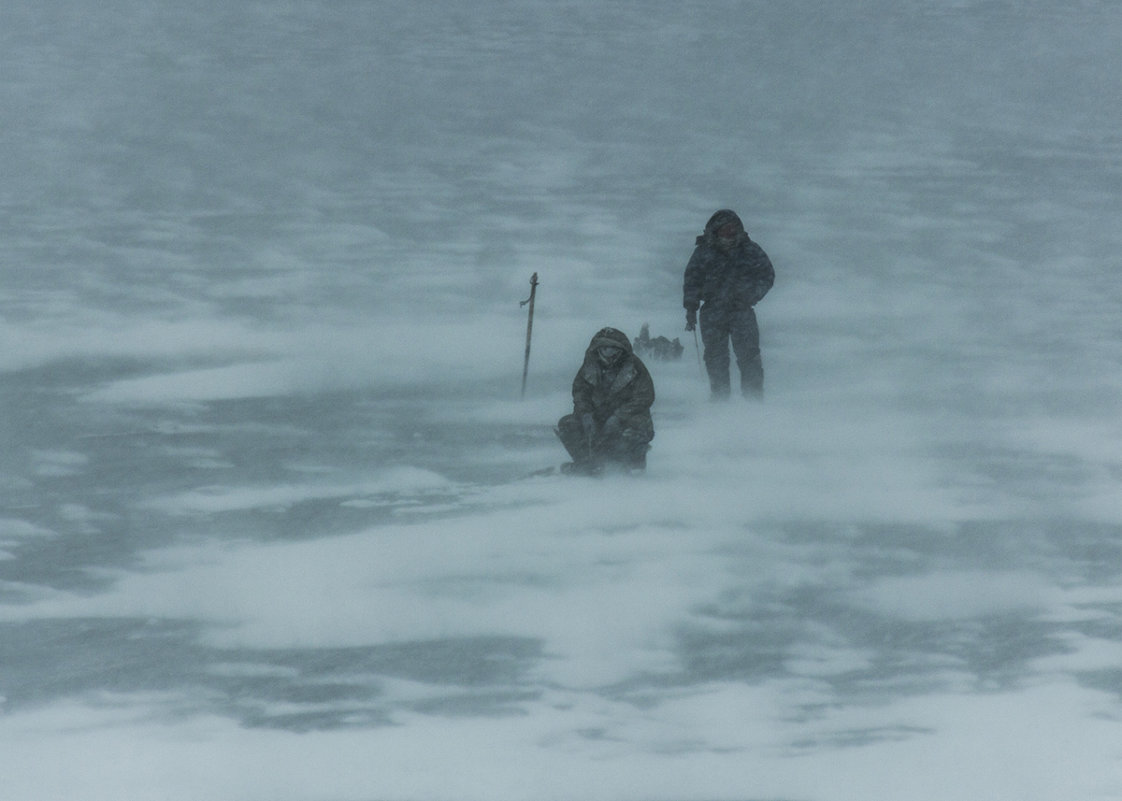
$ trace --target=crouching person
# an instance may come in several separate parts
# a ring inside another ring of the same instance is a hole
[[[647,451],[654,434],[650,410],[655,398],[654,386],[649,372],[639,357],[635,355],[628,337],[616,328],[603,328],[592,338],[572,385],[573,412],[561,418],[555,430],[574,462],[564,467],[567,472],[596,473],[612,467],[630,470],[645,468]]]

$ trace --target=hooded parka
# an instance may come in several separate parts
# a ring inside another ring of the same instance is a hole
[[[704,357],[713,397],[727,397],[730,391],[729,366],[729,344],[731,340],[740,373],[742,392],[747,396],[762,396],[763,375],[758,326],[753,306],[763,298],[774,284],[775,273],[771,261],[761,247],[749,237],[737,213],[723,208],[709,219],[702,235],[697,237],[695,249],[686,267],[683,284],[683,303],[690,321],[700,308],[700,327],[705,350]],[[729,223],[736,229],[736,235],[730,238],[719,237],[717,231]]]
[[[576,464],[619,462],[631,467],[645,467],[645,455],[655,434],[650,410],[655,398],[653,381],[647,368],[634,352],[627,335],[611,327],[601,329],[591,340],[572,385],[573,413],[562,418],[558,423],[557,432]],[[608,359],[604,354],[606,348],[615,350],[615,359]]]

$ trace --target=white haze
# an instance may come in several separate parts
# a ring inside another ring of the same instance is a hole
[[[1112,2],[464,2],[11,2],[0,11],[0,445],[0,781],[4,800],[516,801],[522,799],[742,801],[1062,801],[1122,798],[1122,290],[1117,277],[1122,236],[1122,8]],[[735,207],[776,265],[776,286],[759,307],[767,390],[764,404],[710,405],[680,304],[681,272],[704,220],[719,207]],[[591,333],[610,324],[635,337],[642,322],[686,345],[682,361],[653,363],[656,436],[645,477],[593,480],[529,474],[565,459],[550,427],[570,406],[569,385]],[[519,398],[530,274],[539,275],[527,395]]]

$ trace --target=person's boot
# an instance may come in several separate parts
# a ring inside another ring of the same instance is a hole
[[[740,366],[741,379],[740,384],[743,397],[752,400],[763,400],[763,394],[764,374],[761,357],[757,356]]]
[[[562,464],[560,469],[563,474],[582,476],[593,476],[598,475],[603,471],[603,466],[600,462],[591,460],[581,460]]]

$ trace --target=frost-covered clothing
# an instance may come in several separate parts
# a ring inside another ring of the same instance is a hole
[[[701,332],[705,350],[704,357],[713,397],[727,397],[730,392],[729,363],[729,344],[731,340],[740,373],[742,392],[747,396],[762,396],[763,373],[758,326],[753,306],[765,296],[774,283],[774,267],[762,248],[748,236],[739,217],[732,210],[720,210],[710,218],[686,267],[683,285],[683,305],[687,311],[687,326],[691,328],[699,307]],[[731,236],[718,236],[720,230],[733,232]]]
[[[635,355],[627,335],[613,328],[603,328],[592,338],[572,385],[573,412],[558,421],[557,434],[577,465],[596,469],[609,461],[639,469],[645,466],[645,455],[655,434],[650,410],[655,398],[654,385],[649,372],[639,357]]]

